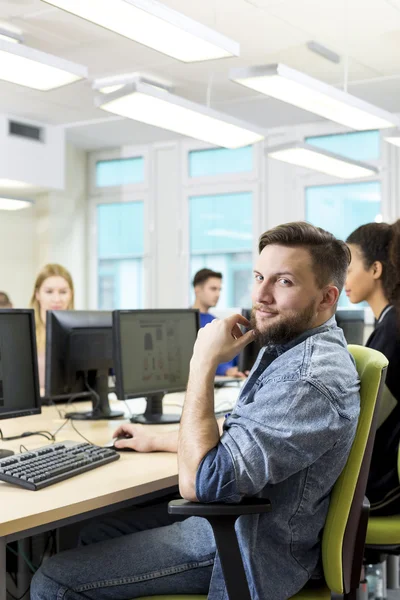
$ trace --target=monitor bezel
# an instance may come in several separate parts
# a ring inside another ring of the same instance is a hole
[[[0,412],[0,420],[41,414],[41,403],[39,377],[38,366],[38,361],[36,333],[34,309],[0,309],[0,314],[28,315],[31,344],[31,350],[33,362],[33,367],[34,387],[32,391],[34,398],[35,407],[29,409],[17,410],[6,412]]]
[[[185,391],[187,386],[167,387],[159,388],[130,394],[124,394],[124,390],[121,345],[121,321],[120,316],[124,314],[141,314],[145,313],[158,314],[162,313],[175,314],[184,312],[193,314],[195,320],[197,332],[199,331],[200,321],[199,310],[190,308],[191,309],[125,309],[115,310],[112,312],[113,326],[113,343],[115,383],[115,390],[118,399],[123,401],[129,399],[142,398],[158,394],[164,394]]]

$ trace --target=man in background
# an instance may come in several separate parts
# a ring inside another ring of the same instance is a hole
[[[195,301],[192,308],[200,310],[200,327],[204,327],[207,324],[212,322],[216,317],[209,312],[209,309],[217,305],[221,293],[222,283],[222,273],[211,270],[207,268],[203,268],[196,273],[193,280],[193,284],[195,295]],[[245,375],[238,370],[238,356],[231,361],[219,364],[216,374],[231,377],[244,377]]]
[[[4,309],[13,308],[13,306],[8,295],[4,292],[0,292],[0,309]]]

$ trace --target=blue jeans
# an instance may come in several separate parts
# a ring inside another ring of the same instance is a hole
[[[95,522],[81,533],[81,548],[62,553],[46,561],[32,579],[31,600],[129,600],[143,596],[175,594],[208,594],[216,549],[211,527],[206,520],[194,517],[170,525],[158,526],[171,521],[165,505],[127,511],[114,517],[109,517],[99,523]]]

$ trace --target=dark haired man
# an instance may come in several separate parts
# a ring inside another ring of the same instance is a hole
[[[203,268],[196,273],[193,279],[193,285],[195,296],[195,301],[192,307],[199,310],[200,314],[200,327],[204,327],[207,324],[212,322],[216,317],[209,312],[210,308],[215,307],[218,302],[220,296],[222,284],[222,273],[211,270],[207,268]],[[234,357],[231,361],[224,362],[218,365],[216,371],[216,375],[241,378],[245,375],[238,370],[238,358]]]
[[[269,514],[240,517],[237,527],[244,564],[253,600],[287,600],[300,590],[310,578],[319,576],[320,540],[328,508],[330,491],[344,466],[355,435],[359,411],[359,380],[341,329],[336,326],[334,312],[345,278],[350,256],[347,247],[327,232],[305,223],[292,223],[269,230],[260,239],[260,253],[254,270],[253,306],[253,330],[242,334],[237,324],[249,324],[241,315],[214,321],[200,330],[191,361],[189,381],[179,434],[169,434],[169,449],[178,451],[180,493],[189,500],[207,502],[237,502],[247,496],[270,498],[273,509]],[[204,520],[194,517],[181,522],[98,543],[48,560],[33,578],[31,600],[67,600],[123,598],[172,594],[208,594],[209,600],[226,600],[227,596],[219,560],[209,524]],[[214,417],[214,373],[219,363],[230,359],[256,336],[264,345],[233,410],[221,427]],[[165,433],[158,445],[145,432],[124,424],[117,433],[133,433],[132,447],[149,450],[166,449]]]

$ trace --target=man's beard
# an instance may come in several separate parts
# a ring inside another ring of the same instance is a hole
[[[297,336],[311,328],[311,324],[315,316],[315,299],[305,309],[290,316],[285,317],[281,316],[277,323],[269,325],[267,319],[264,320],[264,324],[267,323],[267,327],[261,331],[257,325],[256,316],[256,310],[254,307],[251,314],[251,326],[255,333],[257,340],[261,347],[267,345],[285,344],[296,338]]]

